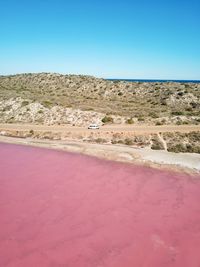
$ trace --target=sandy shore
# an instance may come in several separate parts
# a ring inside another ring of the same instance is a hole
[[[147,148],[138,148],[130,147],[123,145],[97,144],[83,142],[79,141],[69,140],[65,141],[59,140],[45,140],[26,138],[18,138],[12,137],[0,136],[0,142],[16,144],[24,145],[28,145],[66,151],[85,154],[88,155],[115,161],[125,162],[133,164],[145,165],[153,167],[160,168],[168,169],[190,173],[200,173],[200,154],[184,153],[172,153],[172,152],[152,150]]]

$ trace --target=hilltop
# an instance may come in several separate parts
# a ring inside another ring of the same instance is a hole
[[[0,122],[20,122],[54,124],[64,124],[85,125],[93,121],[100,123],[116,123],[141,124],[145,123],[150,124],[200,124],[200,84],[190,83],[160,82],[151,82],[153,83],[140,82],[110,81],[89,76],[77,75],[63,75],[55,73],[42,73],[34,74],[28,73],[24,74],[5,76],[0,76]]]

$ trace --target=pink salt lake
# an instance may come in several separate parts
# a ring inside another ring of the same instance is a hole
[[[0,267],[7,267],[200,267],[200,178],[192,176],[138,166],[106,161],[82,155],[37,148],[16,145],[0,144]]]

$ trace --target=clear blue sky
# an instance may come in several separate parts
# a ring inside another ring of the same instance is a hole
[[[93,0],[22,0],[0,0],[0,74],[10,74],[28,72],[52,72],[82,74],[88,74],[108,78],[133,78],[200,79],[200,0],[119,0],[101,0],[97,1]]]

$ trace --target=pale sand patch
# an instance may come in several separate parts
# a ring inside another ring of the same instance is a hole
[[[169,152],[162,150],[152,150],[148,148],[142,149],[144,148],[141,148],[139,153],[141,154],[142,158],[148,161],[150,160],[151,161],[156,163],[173,165],[177,165],[192,169],[196,169],[196,170],[200,171],[200,154],[192,153],[177,153]]]

